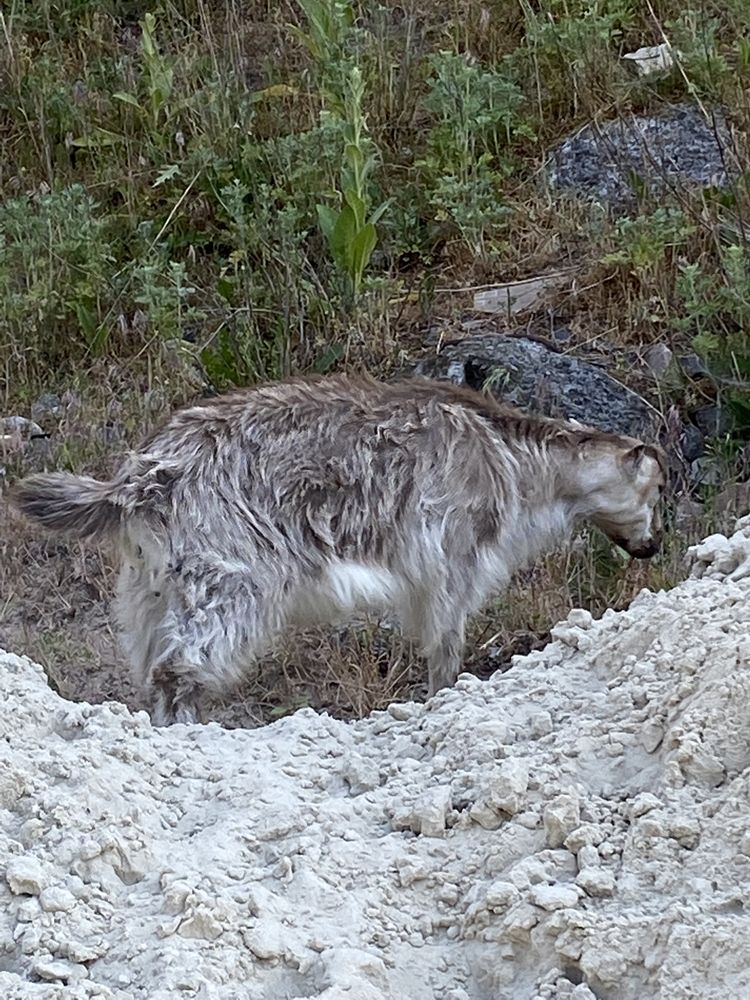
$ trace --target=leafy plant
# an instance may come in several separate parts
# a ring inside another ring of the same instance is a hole
[[[682,210],[671,208],[660,208],[651,213],[633,218],[628,217],[617,220],[615,227],[615,237],[621,248],[602,257],[602,263],[623,265],[638,273],[649,272],[664,262],[667,252],[683,245],[695,231],[695,226],[688,222]]]
[[[383,203],[368,216],[368,179],[377,161],[372,148],[372,143],[366,134],[362,105],[364,86],[360,70],[356,66],[351,69],[344,105],[345,117],[340,123],[344,142],[344,162],[342,166],[338,209],[324,204],[317,204],[318,221],[329,247],[333,260],[349,280],[352,297],[357,299],[364,274],[377,243],[376,224],[388,206],[388,202]]]
[[[180,337],[187,322],[194,317],[194,312],[190,307],[189,302],[196,289],[189,281],[184,262],[170,260],[168,247],[158,247],[150,254],[148,259],[136,263],[130,271],[130,279],[134,290],[133,301],[142,308],[148,318],[149,326],[154,335],[161,338]]]
[[[439,219],[450,220],[457,226],[466,241],[476,252],[482,253],[485,231],[501,222],[507,212],[499,193],[500,183],[506,171],[505,155],[512,142],[520,137],[532,139],[534,134],[522,113],[525,103],[524,95],[513,82],[497,72],[487,70],[456,53],[442,50],[428,59],[432,74],[425,102],[435,121],[428,138],[426,155],[419,163],[426,173],[431,190],[430,201]]]
[[[729,62],[719,46],[718,35],[721,29],[720,18],[707,16],[705,10],[696,10],[689,8],[676,19],[665,26],[669,37],[674,47],[679,53],[679,61],[690,92],[721,98],[722,86],[728,82],[733,72]]]
[[[425,108],[432,113],[435,123],[430,133],[428,144],[431,155],[442,168],[463,180],[471,176],[477,162],[482,156],[488,156],[499,162],[512,142],[519,137],[534,139],[534,134],[523,114],[526,98],[515,83],[500,73],[485,68],[461,54],[443,50],[430,56],[428,62],[431,73],[428,92],[424,102]]]
[[[750,357],[750,340],[747,332],[750,327],[750,257],[746,248],[735,243],[721,249],[720,268],[707,270],[698,263],[685,263],[680,266],[676,284],[683,314],[676,321],[677,328],[689,333],[693,336],[696,349],[721,363],[724,368],[736,367],[738,358]]]
[[[522,0],[526,31],[525,45],[514,53],[511,60],[528,79],[536,92],[536,102],[542,115],[546,112],[555,115],[578,112],[580,104],[590,104],[598,91],[606,92],[613,79],[617,79],[619,72],[612,49],[622,33],[632,25],[637,7],[632,0],[582,0],[543,0],[538,4]]]
[[[174,76],[174,66],[171,60],[160,51],[156,39],[156,17],[149,10],[140,24],[141,30],[141,55],[144,69],[142,84],[145,94],[151,126],[155,129],[170,117],[169,104],[172,95]],[[143,111],[142,103],[136,95],[121,91],[113,94],[114,98],[135,107],[139,112]]]
[[[98,210],[99,206],[80,184],[56,192],[8,200],[0,204],[0,293],[3,303],[0,326],[4,336],[27,352],[52,357],[74,351],[74,343],[79,348],[93,343],[103,306],[111,296],[110,276],[113,258],[106,221]]]

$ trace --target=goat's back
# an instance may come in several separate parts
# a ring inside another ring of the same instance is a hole
[[[135,453],[119,475],[122,488],[133,492],[136,508],[194,542],[201,541],[227,558],[244,558],[248,545],[271,551],[291,546],[300,554],[327,550],[342,558],[382,558],[419,527],[423,537],[410,543],[427,545],[430,531],[444,533],[450,513],[461,511],[460,525],[474,535],[486,534],[511,490],[517,463],[511,447],[499,448],[505,419],[510,436],[519,417],[477,394],[445,384],[413,380],[385,384],[365,378],[328,377],[272,383],[180,410]]]

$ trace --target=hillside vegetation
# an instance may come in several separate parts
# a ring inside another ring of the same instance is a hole
[[[347,347],[375,353],[398,338],[407,311],[411,321],[435,307],[437,288],[531,275],[551,263],[585,263],[591,270],[590,293],[576,303],[576,313],[639,343],[677,332],[730,340],[747,322],[749,286],[745,221],[747,183],[694,200],[676,191],[673,206],[645,204],[635,226],[551,199],[539,187],[538,167],[551,144],[583,123],[690,97],[726,106],[740,133],[749,125],[750,9],[742,0],[699,4],[615,2],[540,2],[352,4],[332,0],[268,3],[121,3],[86,0],[57,3],[11,2],[3,14],[1,109],[4,151],[0,174],[0,210],[3,355],[15,382],[49,381],[50,368],[94,364],[97,358],[143,357],[165,338],[185,337],[195,345],[216,382],[243,382],[296,368],[332,366]],[[655,83],[641,83],[620,58],[624,52],[668,38],[683,55],[677,70]]]

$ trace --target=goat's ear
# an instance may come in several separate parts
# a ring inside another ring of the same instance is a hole
[[[594,437],[584,435],[579,438],[576,443],[576,451],[578,456],[585,460],[591,459],[595,456],[596,444]]]
[[[636,475],[640,470],[649,450],[647,446],[641,443],[631,448],[621,456],[621,461],[627,472],[632,475]]]

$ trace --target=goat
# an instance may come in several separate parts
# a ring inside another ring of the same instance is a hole
[[[122,558],[115,607],[125,649],[158,725],[197,720],[206,694],[225,692],[240,681],[246,668],[291,627],[342,622],[362,611],[393,614],[427,659],[429,695],[453,683],[460,669],[466,619],[506,586],[515,572],[567,540],[579,522],[586,519],[634,557],[649,558],[660,549],[659,501],[665,484],[665,460],[659,447],[567,421],[525,415],[477,392],[421,378],[384,383],[370,378],[336,375],[294,378],[211,399],[179,411],[126,459],[110,482],[64,473],[37,474],[22,480],[10,491],[13,505],[42,528],[88,539],[115,538]]]

